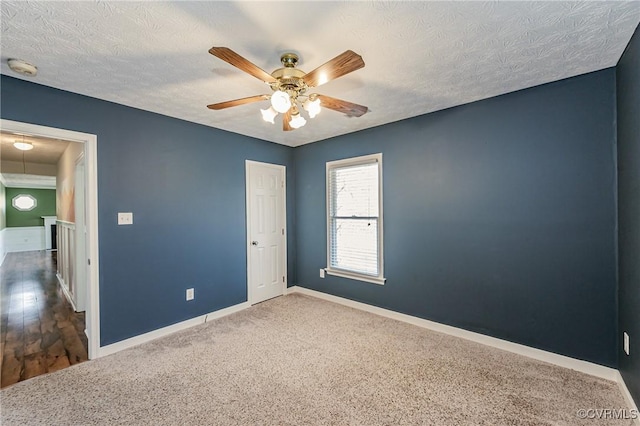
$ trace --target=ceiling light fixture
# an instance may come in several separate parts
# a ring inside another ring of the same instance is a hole
[[[280,90],[276,90],[271,97],[271,104],[274,110],[280,113],[285,113],[291,108],[292,104],[290,96],[285,92]]]
[[[25,142],[21,142],[17,141],[13,144],[15,148],[16,148],[23,151],[27,151],[33,149],[33,145],[31,143]]]
[[[299,57],[293,53],[284,53],[280,59],[283,66],[269,74],[227,47],[211,47],[209,53],[268,84],[272,91],[271,95],[264,94],[207,105],[210,109],[219,110],[255,102],[270,100],[271,106],[267,109],[260,109],[264,121],[275,124],[274,119],[279,113],[283,114],[283,130],[288,131],[299,128],[305,125],[307,121],[300,113],[303,108],[310,118],[314,118],[320,113],[322,108],[327,108],[345,114],[350,117],[359,117],[369,111],[367,107],[328,96],[315,93],[307,94],[310,89],[364,67],[364,62],[361,57],[352,51],[348,50],[308,73],[296,68]]]
[[[316,116],[320,109],[320,101],[315,94],[311,95],[304,94],[309,88],[303,78],[306,73],[296,68],[299,57],[293,53],[285,53],[280,57],[283,67],[274,71],[271,75],[275,78],[274,82],[270,83],[270,87],[274,92],[271,96],[271,103],[274,110],[284,114],[290,111],[291,117],[288,124],[293,129],[297,129],[305,125],[306,121],[300,114],[297,104],[300,103],[309,114],[310,119]],[[263,111],[263,120],[272,122],[274,121],[265,119],[265,114]],[[309,112],[309,106],[313,113]],[[312,105],[313,100],[317,102]]]
[[[22,75],[31,77],[36,76],[37,72],[37,67],[20,59],[8,59],[7,63],[10,69],[17,73]]]
[[[33,149],[33,144],[29,142],[25,142],[24,139],[24,135],[22,141],[16,140],[15,141],[13,145],[16,148],[22,151],[27,151]]]
[[[306,124],[306,120],[301,116],[296,106],[295,108],[295,105],[292,109],[292,113],[291,117],[292,117],[289,123],[292,128],[297,129],[305,125]]]
[[[275,124],[274,119],[278,114],[278,113],[272,106],[267,109],[261,109],[262,117],[264,121],[269,122],[273,124]]]
[[[303,103],[303,107],[308,113],[310,118],[314,118],[317,114],[319,114],[321,110],[320,103],[320,99],[316,99],[318,98],[314,95],[310,95],[307,100]]]

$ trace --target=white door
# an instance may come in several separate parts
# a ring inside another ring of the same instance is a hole
[[[286,248],[285,167],[276,165],[246,160],[247,189],[247,252],[248,300],[252,305],[283,294],[286,284]]]

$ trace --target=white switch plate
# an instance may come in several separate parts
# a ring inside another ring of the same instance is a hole
[[[193,300],[195,296],[194,295],[194,289],[192,288],[186,290],[186,300],[188,301]]]
[[[131,212],[119,212],[118,215],[118,225],[132,225],[133,223],[133,213]]]
[[[324,269],[320,269],[320,276],[321,278],[325,278],[325,271]]]
[[[630,348],[629,335],[625,332],[624,331],[623,338],[624,342],[623,343],[624,350],[627,356],[628,355],[630,354]]]

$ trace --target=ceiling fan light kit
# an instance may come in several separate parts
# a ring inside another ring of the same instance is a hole
[[[321,103],[319,98],[318,100],[317,97],[313,95],[310,95],[308,99],[303,103],[303,107],[308,113],[310,118],[314,118],[317,114],[319,114],[321,110],[320,103]]]
[[[292,128],[297,129],[305,125],[306,124],[306,120],[301,116],[297,108],[293,106],[292,111],[291,119],[289,123]]]
[[[274,106],[271,106],[267,109],[261,109],[262,117],[264,121],[269,122],[273,124],[275,124],[274,119],[278,114],[278,112],[272,107]]]
[[[299,57],[293,53],[285,53],[280,58],[283,66],[269,74],[238,54],[225,47],[213,47],[208,51],[213,55],[268,84],[273,92],[271,95],[260,95],[208,105],[209,109],[218,110],[259,101],[270,100],[271,106],[267,109],[260,109],[264,121],[275,124],[274,120],[278,113],[283,114],[283,130],[288,131],[300,128],[305,125],[307,121],[300,113],[299,105],[303,108],[311,119],[318,115],[323,107],[343,113],[349,116],[359,117],[368,111],[367,107],[316,93],[306,94],[309,89],[315,87],[364,67],[364,62],[361,57],[352,51],[348,50],[307,74],[296,67]]]
[[[271,104],[274,110],[279,113],[285,113],[290,109],[292,105],[291,98],[289,94],[285,92],[280,90],[276,90],[271,96]]]

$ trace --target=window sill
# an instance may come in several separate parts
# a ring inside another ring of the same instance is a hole
[[[386,278],[381,278],[364,275],[342,271],[329,269],[330,268],[325,268],[326,273],[329,275],[356,280],[367,282],[380,285],[384,285],[386,281]]]

